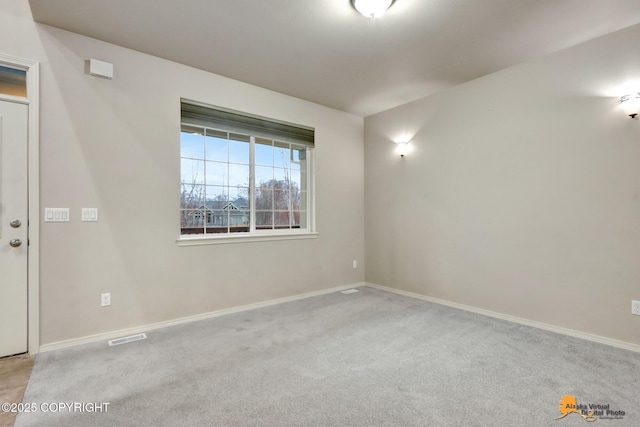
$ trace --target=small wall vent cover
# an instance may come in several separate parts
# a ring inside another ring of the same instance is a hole
[[[359,290],[355,289],[349,289],[347,290],[341,291],[342,294],[350,294],[359,292]]]
[[[114,346],[128,343],[145,339],[147,338],[146,334],[142,333],[126,337],[119,338],[111,340],[109,340],[109,346]]]
[[[113,79],[114,72],[113,69],[113,64],[106,62],[94,59],[88,60],[89,64],[89,74],[94,76],[103,77],[109,79]]]

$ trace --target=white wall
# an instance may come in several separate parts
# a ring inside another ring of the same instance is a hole
[[[640,317],[630,315],[630,300],[640,298],[640,121],[628,119],[619,108],[617,97],[631,91],[623,87],[630,79],[640,81],[640,57],[638,53],[639,25],[538,60],[510,68],[432,96],[365,119],[365,189],[366,281],[519,317],[633,343],[640,344]],[[403,159],[395,154],[393,139],[404,133],[412,134],[414,151]]]
[[[360,282],[364,279],[363,269],[352,269],[352,260],[364,258],[363,195],[363,118],[335,110],[33,22],[27,2],[0,0],[0,53],[41,61],[40,198],[42,207],[70,207],[72,219],[69,223],[41,223],[41,344],[47,344],[292,295]],[[178,247],[175,241],[179,233],[179,98],[183,97],[316,128],[316,191],[318,239],[190,247]],[[85,74],[85,59],[94,58],[114,63],[115,79],[102,79]],[[98,207],[100,222],[80,223],[79,215],[81,207]],[[100,292],[112,293],[112,307],[100,308]]]

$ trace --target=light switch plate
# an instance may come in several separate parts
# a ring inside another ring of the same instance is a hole
[[[96,208],[82,208],[82,215],[81,217],[83,222],[93,222],[98,221],[98,209]]]
[[[69,222],[70,219],[69,208],[45,208],[44,213],[44,222]]]

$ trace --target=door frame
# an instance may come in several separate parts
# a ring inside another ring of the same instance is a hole
[[[0,65],[25,70],[26,72],[27,98],[17,97],[6,95],[0,95],[0,99],[7,101],[22,103],[28,106],[28,185],[28,246],[27,255],[28,329],[27,333],[28,339],[27,344],[29,354],[34,355],[38,353],[40,348],[40,324],[39,261],[40,249],[39,232],[40,228],[39,185],[39,62],[32,60],[7,55],[0,53]]]

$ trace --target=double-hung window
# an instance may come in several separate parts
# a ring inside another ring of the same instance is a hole
[[[312,154],[314,143],[314,129],[303,126],[294,125],[182,99],[181,104],[181,138],[180,234],[183,241],[206,240],[235,240],[239,238],[313,235]]]

